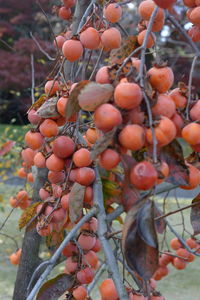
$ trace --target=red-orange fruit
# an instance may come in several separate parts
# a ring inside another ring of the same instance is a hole
[[[198,244],[195,239],[191,238],[188,238],[186,241],[187,245],[192,249],[197,248]]]
[[[26,165],[30,167],[31,166],[35,163],[34,162],[35,151],[30,148],[25,148],[27,149],[22,150],[21,155],[23,160],[25,161]]]
[[[186,12],[186,16],[191,23],[191,21],[190,16],[194,8],[189,8]]]
[[[142,93],[141,89],[138,84],[132,83],[119,83],[115,89],[114,94],[114,100],[117,106],[124,109],[133,109],[139,106],[142,100]]]
[[[79,286],[73,290],[72,294],[75,300],[86,300],[87,298],[87,293],[88,295],[87,291],[86,287],[85,287],[81,285],[82,286]]]
[[[86,265],[88,265],[89,263],[90,267],[95,268],[98,262],[98,257],[96,253],[94,251],[90,250],[84,255],[83,259],[83,263]]]
[[[66,173],[62,172],[49,171],[48,174],[48,179],[51,183],[55,184],[58,183],[63,183],[65,179],[65,174]]]
[[[97,73],[95,79],[97,83],[103,84],[110,83],[109,75],[108,71],[108,67],[106,66],[104,66],[100,68]]]
[[[170,246],[173,250],[177,250],[182,247],[182,245],[180,241],[176,238],[173,238],[170,242]]]
[[[159,147],[164,146],[170,143],[176,136],[176,128],[173,122],[168,118],[163,116],[162,118],[161,116],[161,120],[157,127],[155,127],[155,134],[157,141]],[[151,144],[153,144],[152,130],[150,128],[146,130],[146,135],[147,141]]]
[[[40,224],[38,223],[37,222],[36,227],[37,233],[41,236],[47,236],[51,234],[53,230],[53,228],[52,223],[49,224],[41,228]]]
[[[163,16],[163,18],[159,20],[155,20],[153,23],[151,32],[152,31],[153,32],[158,32],[163,29],[163,27],[165,23],[165,18]],[[146,26],[148,26],[149,22],[147,20],[146,22]]]
[[[45,89],[45,93],[50,96],[54,95],[59,89],[59,82],[56,80],[50,80],[46,82],[44,89]]]
[[[190,36],[194,43],[195,42],[200,42],[200,28],[197,26],[192,26],[188,31],[188,35]]]
[[[24,202],[26,202],[27,201],[29,197],[27,192],[24,190],[22,190],[18,192],[16,196],[16,197],[19,202],[19,203]]]
[[[36,132],[28,131],[25,135],[25,142],[31,149],[35,150],[39,149],[43,145],[44,139],[42,135],[38,132]]]
[[[196,6],[200,6],[200,0],[195,0],[195,2]]]
[[[62,49],[62,47],[64,43],[66,40],[66,38],[64,36],[60,35],[59,35],[55,38],[54,42],[54,46],[60,48],[58,49]]]
[[[136,294],[130,293],[129,296],[129,300],[146,300],[146,298],[141,294]]]
[[[62,19],[64,20],[68,20],[70,18],[71,14],[71,9],[69,8],[67,8],[64,6],[60,8],[58,12],[58,16]]]
[[[122,10],[121,6],[116,3],[112,3],[110,4],[105,8],[103,12],[105,17],[107,20],[108,21],[112,23],[115,23],[119,21],[122,15]]]
[[[131,169],[130,176],[131,183],[135,185],[136,187],[137,188],[141,190],[147,190],[151,188],[155,185],[158,178],[158,174],[155,168],[154,167],[150,162],[146,161],[143,161],[139,163]]]
[[[196,6],[195,1],[196,0],[183,0],[184,4],[188,7],[192,8]]]
[[[46,160],[44,155],[40,152],[39,152],[35,154],[34,159],[34,165],[39,168],[45,168],[46,164]]]
[[[66,158],[70,156],[74,153],[75,149],[75,145],[73,140],[69,137],[65,136],[59,136],[59,137],[55,139],[52,146],[52,151],[53,149],[54,154],[60,158]]]
[[[198,100],[195,104],[190,111],[190,118],[194,121],[200,120],[200,100]]]
[[[182,270],[187,266],[187,262],[186,262],[183,260],[177,257],[175,257],[173,261],[173,265],[176,269],[181,270]]]
[[[112,279],[110,277],[109,279],[105,279],[101,284],[99,288],[99,289],[102,299],[107,300],[117,300],[119,297],[114,283]]]
[[[57,103],[57,109],[60,115],[61,114],[64,118],[66,114],[65,113],[66,107],[68,100],[68,98],[64,97],[63,97],[59,98],[59,99]]]
[[[50,119],[45,119],[42,123],[39,128],[41,134],[46,137],[50,137],[49,138],[57,135],[58,133],[58,126],[56,122]]]
[[[130,125],[127,125],[123,128],[119,134],[119,141],[122,146],[128,149],[136,151],[137,150],[141,149],[145,144],[145,132],[143,128],[140,125],[134,124]]]
[[[11,207],[17,207],[18,205],[18,200],[16,198],[12,197],[9,198],[9,203]]]
[[[77,275],[77,280],[82,284],[88,284],[92,282],[94,277],[94,272],[91,268],[87,267],[86,268],[79,271],[78,271],[76,275]]]
[[[14,253],[9,256],[9,257],[11,264],[16,265],[18,265],[20,261],[22,250],[21,248],[19,249]]]
[[[159,94],[157,100],[156,104],[153,106],[152,111],[154,116],[158,116],[160,115],[165,116],[169,118],[171,118],[174,114],[176,110],[176,107],[174,102],[170,96],[166,94]]]
[[[51,171],[53,171],[58,172],[63,170],[65,166],[65,161],[62,159],[58,157],[54,154],[51,155],[51,156],[47,158],[46,163],[46,167]]]
[[[30,182],[34,182],[34,178],[32,173],[30,173],[32,172],[28,173],[27,177],[27,181]]]
[[[115,49],[120,47],[121,43],[121,34],[119,30],[113,27],[104,31],[101,37],[101,41],[103,46],[109,49]]]
[[[98,49],[98,48],[100,44],[100,37],[98,32],[95,28],[91,27],[88,28],[82,32],[81,31],[80,37],[80,41],[84,47],[91,50]]]
[[[38,125],[38,124],[42,119],[41,117],[37,115],[36,110],[32,109],[28,112],[28,119],[30,123],[34,125]]]
[[[187,164],[189,168],[189,181],[188,185],[184,186],[179,186],[183,189],[190,190],[196,188],[200,183],[200,173],[199,169],[198,169],[194,166],[190,164]]]
[[[90,186],[88,185],[92,184],[95,179],[95,173],[93,169],[88,167],[81,167],[83,168],[79,168],[76,173],[76,177],[75,180],[80,184],[86,186]]]
[[[156,7],[155,2],[151,0],[146,0],[141,2],[138,8],[139,13],[143,19],[148,21],[150,19],[153,12]],[[164,13],[163,9],[159,8],[159,9],[156,15],[155,20],[159,20],[163,18],[164,17]]]
[[[200,26],[200,6],[196,7],[192,10],[192,11],[190,15],[190,19],[193,24],[197,26]]]
[[[149,81],[153,88],[157,90],[160,93],[165,93],[170,89],[173,84],[174,80],[174,75],[172,69],[169,67],[160,67],[162,68],[154,67],[150,68],[147,73],[149,80]]]
[[[192,145],[195,145],[200,143],[200,125],[196,123],[191,123],[187,125],[182,129],[182,136],[185,141]]]
[[[76,167],[85,167],[89,166],[92,162],[91,158],[90,157],[90,151],[84,148],[82,148],[78,150],[73,154],[73,161]]]
[[[141,60],[135,57],[133,57],[131,58],[132,66],[139,72],[141,61]]]
[[[143,45],[144,40],[147,32],[146,28],[145,30],[141,31],[138,35],[137,38],[137,42],[138,40],[139,45]],[[154,39],[153,34],[151,34],[148,36],[147,43],[146,47],[149,48],[153,47],[154,45]]]
[[[114,150],[110,149],[107,149],[101,153],[99,160],[100,165],[107,170],[110,170],[116,167],[120,161],[120,157],[119,153]]]
[[[163,161],[162,161],[159,169],[160,173],[163,178],[158,178],[157,183],[158,184],[162,183],[165,179],[166,178],[168,177],[169,173],[169,167],[167,163]]]
[[[62,50],[63,54],[65,57],[65,58],[71,62],[73,62],[77,60],[82,56],[83,52],[83,47],[80,41],[76,40],[67,40],[63,45]]]
[[[89,143],[94,144],[97,140],[99,136],[97,130],[98,129],[92,128],[88,128],[86,132],[86,137],[89,142]]]
[[[143,111],[141,111],[140,105],[139,107],[134,108],[133,110],[129,111],[128,116],[128,120],[130,120],[132,124],[135,124],[142,125],[145,119],[145,115]],[[123,119],[126,120],[126,118]]]
[[[63,0],[63,3],[66,8],[71,8],[72,7],[76,4],[76,0]]]
[[[93,191],[92,187],[88,186],[87,186],[85,190],[84,198],[83,202],[84,200],[84,204],[88,204],[92,205],[93,197]]]
[[[165,9],[167,9],[171,7],[176,1],[177,0],[163,0],[165,1],[161,0],[154,0],[154,1],[156,4],[157,5],[162,8]]]
[[[176,135],[177,137],[181,137],[181,133],[184,126],[184,122],[182,117],[176,112],[171,119],[175,125],[177,131]]]
[[[107,104],[103,104],[96,109],[94,115],[94,122],[97,128],[101,130],[106,132],[111,130],[116,126],[120,125],[122,122],[122,117],[120,111],[112,105],[105,103]]]
[[[26,178],[27,176],[27,174],[24,168],[20,168],[17,172],[17,175],[21,178]]]
[[[81,234],[78,239],[78,242],[80,246],[83,250],[87,251],[91,250],[94,246],[96,241],[96,237],[88,235],[86,235],[82,233]]]
[[[183,94],[182,96],[180,89],[178,88],[176,88],[172,90],[169,94],[169,95],[173,100],[177,108],[181,108],[181,109],[185,108],[185,107],[187,103],[187,99]]]

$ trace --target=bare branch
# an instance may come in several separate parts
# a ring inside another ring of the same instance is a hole
[[[106,236],[108,229],[106,221],[106,215],[104,205],[102,188],[102,184],[98,169],[99,168],[95,167],[96,181],[95,179],[94,188],[94,202],[97,206],[99,209],[99,211],[97,215],[98,221],[98,236],[100,240],[106,260],[107,265],[110,273],[113,279],[120,299],[127,300],[128,300],[128,297],[124,286],[120,275],[116,259],[113,252],[108,240],[107,240]]]
[[[52,57],[41,47],[41,46],[37,40],[33,35],[31,31],[30,34],[30,35],[33,40],[39,49],[49,60],[53,61],[56,59]]]
[[[35,100],[34,94],[35,84],[35,77],[34,62],[34,56],[35,55],[31,54],[31,74],[32,84],[31,91],[32,105],[34,104]]]

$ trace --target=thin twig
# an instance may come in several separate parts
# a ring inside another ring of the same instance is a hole
[[[93,290],[96,285],[98,281],[99,280],[106,269],[106,265],[104,262],[100,267],[96,273],[94,278],[93,281],[89,284],[87,288],[88,294],[90,294],[92,290]]]
[[[189,111],[191,99],[192,91],[192,86],[193,74],[197,59],[198,59],[198,56],[195,56],[193,59],[190,71],[188,86],[188,99],[186,109],[186,119],[189,120]]]
[[[92,80],[95,73],[99,65],[101,58],[102,57],[104,48],[102,46],[102,48],[99,55],[95,65],[91,74],[89,78],[89,80]]]
[[[17,240],[13,237],[7,234],[0,232],[0,235],[4,236],[10,239],[15,243],[16,249],[17,251],[19,248],[19,246]]]
[[[32,33],[31,31],[30,34],[30,35],[33,40],[39,49],[49,60],[53,61],[56,59],[52,57],[41,47],[41,46],[37,40]]]
[[[31,54],[31,81],[32,79],[31,93],[32,105],[34,104],[35,100],[34,94],[35,84],[35,76],[34,61],[34,56],[35,55]]]
[[[92,0],[85,11],[85,13],[84,13],[80,22],[77,30],[77,35],[81,30],[82,28],[86,21],[86,20],[90,13],[92,9],[93,5],[94,3],[95,5],[96,0]]]
[[[95,167],[96,180],[95,181],[93,189],[94,189],[94,202],[97,206],[99,209],[99,211],[97,215],[99,227],[98,225],[98,236],[100,240],[106,260],[109,272],[111,275],[113,279],[120,299],[127,300],[128,300],[128,297],[124,286],[120,275],[116,259],[113,252],[110,244],[106,237],[107,231],[108,233],[108,228],[106,222],[106,216],[104,204],[102,188],[102,184],[98,169],[99,168]]]
[[[44,272],[42,274],[37,281],[31,292],[27,298],[27,300],[33,300],[40,287],[41,287],[43,283],[54,267],[62,252],[65,247],[70,241],[72,239],[75,237],[78,231],[82,225],[86,222],[98,212],[98,208],[94,207],[89,211],[89,213],[84,216],[73,228],[65,238],[53,255],[49,261],[48,260],[48,265]]]

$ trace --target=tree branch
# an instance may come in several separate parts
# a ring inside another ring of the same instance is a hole
[[[97,215],[98,221],[98,236],[100,240],[106,260],[107,266],[112,278],[114,282],[120,299],[127,300],[128,300],[128,297],[123,283],[119,272],[118,265],[111,247],[108,240],[107,241],[106,235],[108,231],[106,220],[106,215],[104,205],[102,188],[102,184],[98,169],[99,168],[95,167],[96,181],[95,179],[94,188],[94,202],[97,206],[99,209],[99,211]]]

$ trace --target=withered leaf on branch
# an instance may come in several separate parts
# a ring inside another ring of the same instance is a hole
[[[92,160],[95,160],[99,154],[101,154],[110,144],[111,143],[116,131],[116,128],[114,128],[114,129],[106,133],[97,140],[93,146],[91,152],[90,156]]]
[[[193,199],[192,204],[195,203],[199,203],[199,204],[196,205],[191,208],[190,218],[191,224],[193,228],[194,232],[194,236],[195,235],[200,233],[200,198],[200,194],[198,195]]]
[[[69,215],[71,222],[75,222],[82,216],[83,204],[84,197],[85,191],[85,186],[83,186],[78,183],[74,183],[74,184],[70,192],[69,199]]]
[[[139,203],[130,210],[127,215],[124,226],[123,232],[122,243],[124,255],[128,265],[135,272],[142,278],[145,280],[149,280],[154,274],[158,267],[158,257],[159,257],[157,236],[154,223],[153,210],[154,210],[153,205],[149,200]]]
[[[178,141],[174,140],[173,142],[166,146],[162,148],[160,155],[162,161],[162,158],[168,164],[169,168],[169,175],[167,179],[164,181],[171,183],[175,185],[187,185],[189,178],[189,171],[187,165],[185,164],[185,160],[183,154],[182,148]]]
[[[68,290],[72,288],[75,282],[74,277],[73,275],[63,274],[59,274],[58,276],[46,282],[40,289],[36,298],[36,300],[56,300],[60,297]]]
[[[53,230],[53,232],[51,232],[51,234],[46,237],[46,244],[48,248],[52,250],[52,248],[57,249],[64,239],[64,229],[63,229],[60,231]]]
[[[18,222],[19,226],[19,228],[20,230],[27,225],[32,218],[36,215],[36,210],[37,206],[42,202],[37,202],[35,203],[34,203],[24,210]]]
[[[156,230],[158,233],[163,234],[163,233],[165,230],[167,224],[166,223],[165,219],[164,218],[160,218],[162,219],[155,220],[155,224]],[[160,215],[164,215],[163,214],[157,206],[155,204],[154,209],[154,217],[156,218],[162,216]]]
[[[123,40],[122,45],[119,49],[116,49],[112,50],[109,59],[109,64],[119,64],[123,63],[124,59],[125,59],[136,49],[138,44],[137,43],[137,36],[130,36]]]
[[[32,109],[37,110],[38,110],[47,99],[47,96],[44,94],[40,96],[40,97],[36,102],[32,104],[27,113]]]
[[[37,111],[37,115],[38,115],[43,118],[48,118],[55,117],[59,116],[59,114],[57,110],[57,105],[58,97],[53,97],[49,99],[43,103]]]

